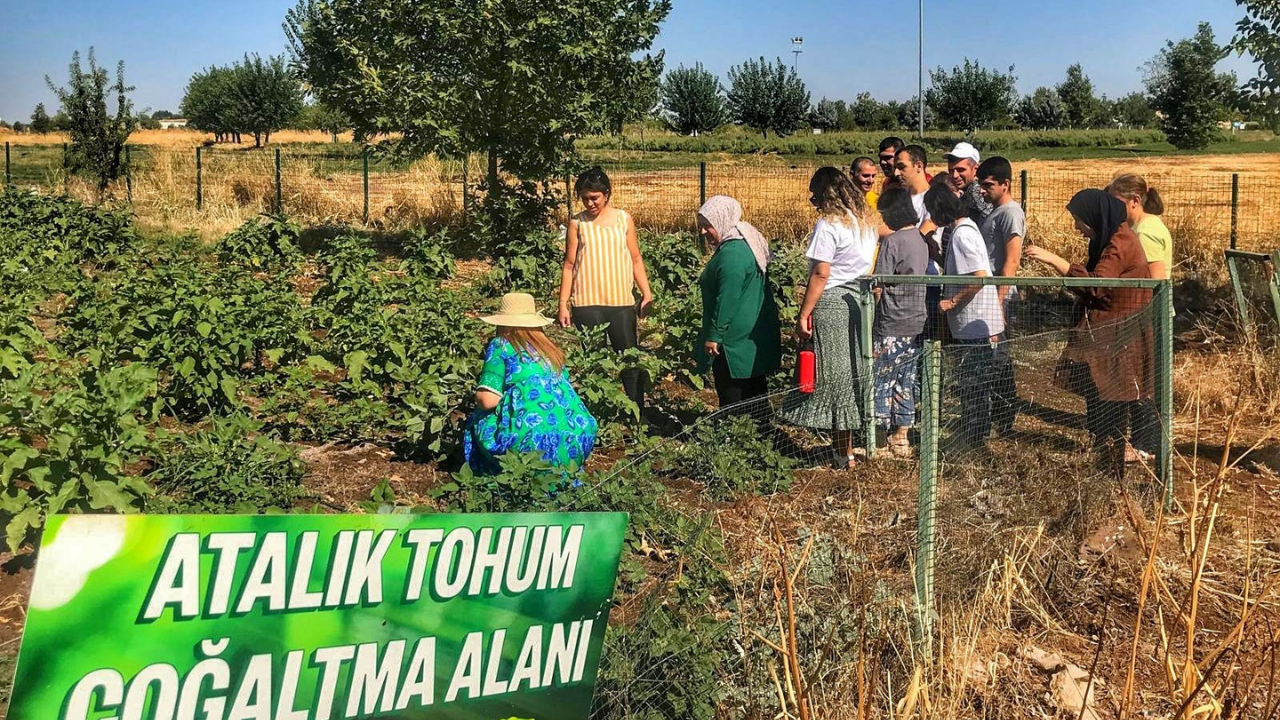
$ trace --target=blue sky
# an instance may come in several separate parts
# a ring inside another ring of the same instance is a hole
[[[43,81],[46,74],[63,83],[71,51],[95,46],[99,62],[112,67],[123,58],[137,108],[177,110],[188,77],[206,65],[230,63],[247,51],[268,54],[283,52],[287,44],[280,24],[294,0],[223,0],[186,3],[163,0],[39,0],[6,4],[6,25],[0,45],[0,118],[26,120],[36,102],[45,102],[52,112],[56,103]],[[1166,39],[1191,36],[1200,20],[1211,22],[1221,42],[1228,40],[1241,13],[1233,0],[1133,0],[1123,3],[1101,0],[926,0],[926,67],[953,66],[967,56],[1002,69],[1014,64],[1021,92],[1060,81],[1068,64],[1080,61],[1100,92],[1116,97],[1140,88],[1140,67],[1160,49]],[[791,36],[805,37],[799,68],[815,100],[823,96],[849,100],[865,90],[882,99],[907,99],[916,93],[917,4],[912,0],[676,0],[656,46],[667,51],[668,68],[700,61],[722,77],[730,66],[755,56],[791,58]],[[1252,73],[1250,64],[1234,57],[1222,64],[1244,77]]]

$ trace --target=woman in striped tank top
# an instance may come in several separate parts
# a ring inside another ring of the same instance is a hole
[[[638,346],[638,319],[647,313],[653,297],[638,243],[636,229],[628,213],[610,206],[611,183],[606,173],[597,166],[577,177],[574,190],[585,210],[570,220],[567,234],[566,253],[560,290],[558,320],[562,326],[593,327],[608,324],[607,336],[611,347],[619,353]],[[637,369],[623,372],[621,380],[627,396],[643,410],[646,378]],[[638,304],[633,291],[638,285],[641,297]]]

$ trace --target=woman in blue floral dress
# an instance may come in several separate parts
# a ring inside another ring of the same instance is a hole
[[[543,328],[554,322],[538,313],[532,295],[511,292],[504,297],[498,314],[481,319],[499,328],[488,346],[476,393],[477,408],[469,420],[464,437],[464,455],[473,472],[492,475],[499,470],[498,457],[508,452],[524,453],[537,452],[555,467],[566,469],[581,468],[592,451],[597,437],[598,425],[570,384],[562,350],[546,335]]]

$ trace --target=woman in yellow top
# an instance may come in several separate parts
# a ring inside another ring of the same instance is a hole
[[[1125,203],[1127,211],[1127,222],[1140,239],[1149,266],[1151,279],[1170,279],[1173,265],[1173,245],[1170,232],[1159,216],[1164,213],[1164,204],[1158,191],[1147,183],[1143,177],[1135,174],[1122,174],[1115,177],[1107,189],[1108,193]]]
[[[638,346],[638,319],[646,314],[653,298],[638,242],[636,228],[629,214],[610,205],[611,183],[606,173],[598,166],[580,174],[575,183],[574,192],[584,207],[584,211],[569,221],[559,300],[558,320],[562,326],[593,327],[608,324],[607,336],[610,346],[619,353]],[[621,379],[626,395],[643,410],[646,378],[639,370],[625,370]],[[638,286],[641,300],[636,300],[634,290]]]

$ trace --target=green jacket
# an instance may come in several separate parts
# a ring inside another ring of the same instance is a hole
[[[727,241],[720,246],[699,278],[703,309],[702,327],[695,350],[700,371],[704,372],[710,367],[712,359],[705,352],[704,343],[711,340],[720,344],[732,377],[738,379],[757,377],[771,373],[779,367],[781,351],[778,311],[767,282],[745,240],[740,238]]]

